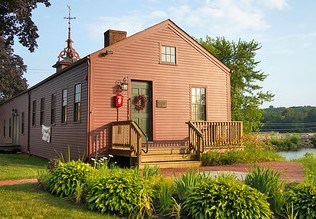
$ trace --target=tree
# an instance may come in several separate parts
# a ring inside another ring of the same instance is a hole
[[[1,42],[1,38],[0,41],[0,102],[18,94],[27,88],[27,83],[25,78],[23,78],[23,74],[26,70],[26,66],[23,64],[23,60],[20,56],[16,55],[13,54],[13,49],[9,46],[5,46],[5,44]]]
[[[260,44],[253,40],[249,42],[240,40],[236,43],[232,41],[228,41],[223,37],[218,37],[214,39],[206,35],[206,40],[200,39],[200,43],[228,67],[232,70],[231,79],[232,114],[232,119],[244,121],[244,128],[245,132],[257,131],[262,126],[261,119],[264,111],[259,108],[264,102],[270,102],[274,95],[269,92],[263,92],[262,87],[257,83],[266,80],[267,75],[260,70],[255,70],[259,63],[260,62],[255,60],[256,52],[261,48]]]
[[[0,65],[0,101],[8,99],[27,88],[26,80],[23,76],[23,74],[26,70],[26,65],[24,65],[23,60],[20,56],[14,54],[13,46],[14,44],[14,38],[17,37],[19,43],[28,48],[30,52],[34,52],[35,48],[37,48],[37,44],[36,40],[39,36],[37,32],[38,31],[37,27],[32,20],[32,11],[36,8],[38,3],[43,3],[46,7],[50,6],[49,0],[0,0]]]

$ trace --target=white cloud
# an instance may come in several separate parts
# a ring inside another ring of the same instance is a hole
[[[283,10],[287,8],[289,6],[287,2],[287,0],[265,0],[263,1],[259,0],[259,1],[264,3],[265,5],[271,9]]]
[[[201,37],[207,34],[224,35],[230,37],[240,36],[249,31],[255,33],[261,32],[267,30],[270,26],[265,17],[267,10],[277,9],[281,10],[289,6],[286,0],[205,0],[191,0],[189,5],[186,1],[180,0],[174,0],[166,4],[162,4],[146,11],[134,11],[126,15],[118,17],[100,17],[97,23],[94,19],[94,23],[89,25],[88,29],[92,34],[94,39],[99,39],[103,32],[110,28],[117,29],[126,30],[130,35],[161,21],[169,18],[182,27],[193,30],[195,35]],[[147,3],[156,5],[155,0],[148,0]]]
[[[133,16],[124,16],[120,17],[99,17],[98,21],[88,25],[87,29],[93,39],[98,40],[102,37],[103,37],[103,33],[109,29],[127,31],[128,36],[140,31],[146,28],[145,21],[141,17]]]

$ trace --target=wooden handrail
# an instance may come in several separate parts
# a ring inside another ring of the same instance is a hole
[[[137,123],[131,120],[126,120],[128,121],[122,121],[112,122],[112,147],[113,149],[118,148],[125,148],[129,150],[134,151],[134,155],[137,157],[137,161],[139,165],[141,161],[142,141],[142,137],[144,133],[141,129],[137,124]],[[146,151],[143,152],[147,153],[148,151],[148,138],[146,138]]]
[[[192,121],[187,122],[187,123],[189,127],[189,146],[194,149],[197,153],[204,153],[205,149],[204,139],[203,134],[198,128]]]
[[[149,144],[148,143],[148,137],[144,132],[139,126],[136,122],[132,121],[131,124],[137,131],[141,136],[142,138],[142,134],[145,138],[146,140],[146,145],[145,150],[143,149],[141,150],[145,153],[148,153]]]

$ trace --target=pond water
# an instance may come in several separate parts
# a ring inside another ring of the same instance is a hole
[[[284,151],[278,152],[278,154],[286,158],[286,160],[296,159],[304,157],[305,154],[308,153],[313,153],[315,158],[316,156],[316,148],[306,148],[296,151]]]

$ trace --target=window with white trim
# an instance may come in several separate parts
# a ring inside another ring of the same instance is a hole
[[[202,87],[194,87],[196,88],[191,88],[191,117],[193,121],[198,121],[200,120],[205,121],[206,119],[206,89]]]
[[[62,102],[61,117],[61,123],[66,123],[67,121],[67,89],[63,89],[65,90],[62,90]]]
[[[161,46],[161,62],[163,63],[176,64],[176,49],[175,47],[167,46]]]

